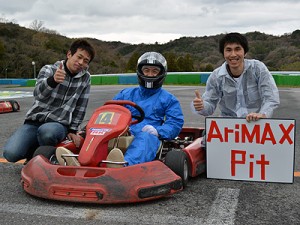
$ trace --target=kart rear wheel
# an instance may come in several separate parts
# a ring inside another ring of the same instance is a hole
[[[165,159],[165,164],[175,173],[182,178],[183,187],[186,187],[188,180],[189,175],[188,170],[189,172],[187,156],[186,155],[183,151],[174,150],[167,153]]]
[[[19,111],[20,109],[20,107],[17,101],[13,100],[11,100],[9,101],[12,106],[13,112]]]
[[[35,151],[33,155],[33,157],[38,156],[36,155],[41,155],[48,159],[49,159],[49,161],[53,164],[57,164],[57,160],[55,155],[56,149],[56,147],[52,146],[39,146]]]

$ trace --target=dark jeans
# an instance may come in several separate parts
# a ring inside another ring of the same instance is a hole
[[[25,158],[30,159],[38,146],[47,145],[54,146],[63,140],[64,140],[67,135],[67,127],[59,123],[55,122],[50,122],[38,125],[34,124],[24,124],[19,128],[15,132],[7,141],[4,147],[3,155],[6,160],[10,162],[16,162],[20,160]]]

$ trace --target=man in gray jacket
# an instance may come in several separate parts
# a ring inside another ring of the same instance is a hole
[[[201,98],[199,91],[195,92],[196,96],[193,102],[192,110],[201,115],[208,116],[213,114],[218,104],[221,112],[221,116],[226,117],[244,117],[248,122],[257,120],[261,118],[268,118],[272,117],[273,111],[280,104],[278,89],[272,76],[266,66],[260,61],[252,59],[245,59],[245,56],[249,49],[246,37],[238,33],[228,33],[219,41],[219,51],[225,57],[225,62],[218,68],[213,71],[206,83],[206,90]]]
[[[247,38],[239,33],[228,33],[219,41],[219,52],[224,56],[225,62],[221,66],[214,70],[207,80],[205,93],[201,97],[198,90],[194,91],[196,96],[192,103],[192,112],[205,116],[211,116],[215,111],[218,104],[220,111],[222,117],[237,117],[244,118],[249,122],[258,120],[262,118],[268,118],[272,117],[274,109],[276,109],[280,102],[278,89],[272,76],[265,64],[255,59],[245,59],[246,54],[249,50]],[[206,138],[204,137],[201,146],[206,148]]]
[[[77,133],[78,128],[84,118],[88,101],[90,89],[90,74],[88,71],[89,64],[93,59],[95,55],[95,51],[91,44],[85,40],[79,39],[72,43],[66,55],[66,59],[55,63],[54,65],[45,65],[40,71],[37,79],[35,88],[33,93],[35,98],[32,106],[29,110],[26,115],[24,124],[16,130],[14,134],[10,137],[4,147],[3,156],[10,162],[15,162],[24,158],[30,160],[34,152],[38,146],[46,145],[55,146],[67,137],[74,142],[77,147],[80,143],[80,139]]]

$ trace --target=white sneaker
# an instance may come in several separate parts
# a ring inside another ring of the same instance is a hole
[[[115,148],[111,150],[108,155],[106,161],[111,161],[112,163],[107,162],[106,164],[108,168],[120,168],[124,167],[124,157],[123,153],[120,149],[116,148]]]
[[[75,166],[80,166],[80,164],[77,159],[76,157],[72,156],[67,156],[69,155],[74,155],[71,151],[63,147],[58,147],[56,150],[56,157],[60,165]],[[64,156],[65,154],[66,156]]]

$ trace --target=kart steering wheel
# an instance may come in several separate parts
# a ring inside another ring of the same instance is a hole
[[[106,102],[105,101],[104,105],[113,104],[115,104],[120,105],[125,107],[125,105],[129,105],[133,107],[138,110],[138,111],[140,115],[132,115],[132,118],[137,119],[133,121],[132,120],[131,124],[135,124],[139,123],[144,120],[145,116],[145,114],[142,108],[135,103],[131,101],[127,100],[110,100]]]

